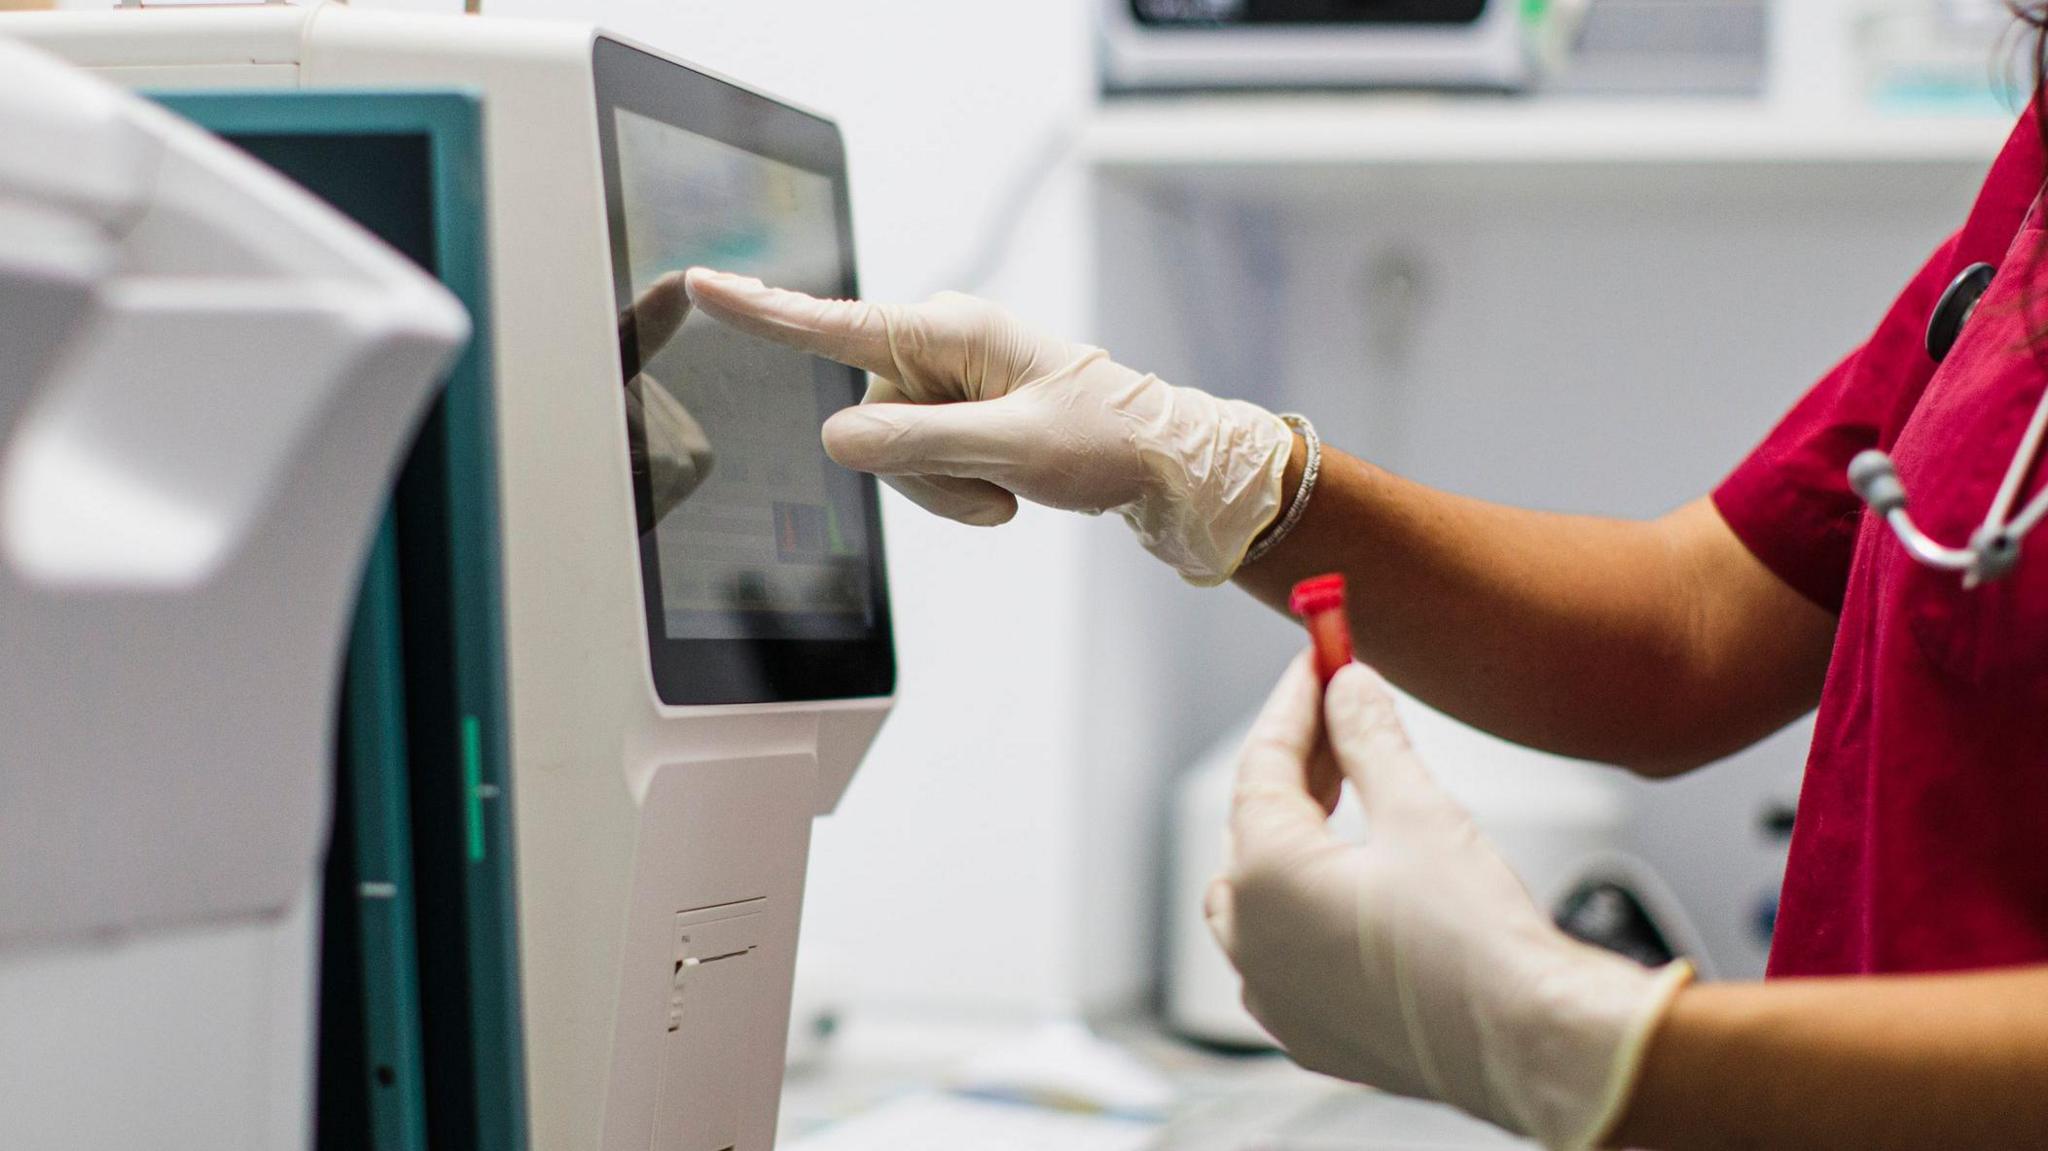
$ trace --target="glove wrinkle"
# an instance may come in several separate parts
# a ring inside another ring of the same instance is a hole
[[[921,395],[926,389],[918,386],[920,378],[913,357],[907,354],[907,349],[915,347],[894,308],[876,305],[873,313],[879,317],[885,334],[886,346],[895,379],[903,382],[913,402],[932,402]]]
[[[1450,1099],[1445,1078],[1437,1064],[1424,1023],[1424,1014],[1408,972],[1408,951],[1399,941],[1401,916],[1391,917],[1385,928],[1390,938],[1389,956],[1391,973],[1410,1052],[1425,1089],[1432,1098]],[[1378,918],[1362,909],[1359,918],[1362,962],[1364,952],[1363,935]],[[1370,897],[1370,887],[1361,886],[1361,899]],[[1371,969],[1366,969],[1366,977],[1370,978]]]

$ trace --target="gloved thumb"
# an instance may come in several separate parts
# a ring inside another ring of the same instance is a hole
[[[1016,496],[1006,489],[984,480],[941,476],[902,476],[884,476],[883,481],[926,511],[971,526],[997,526],[1014,518],[1018,507]]]
[[[1377,671],[1355,662],[1340,669],[1325,689],[1323,701],[1327,731],[1339,766],[1357,792],[1368,819],[1388,807],[1441,801],[1444,796],[1415,752],[1398,712],[1394,697]]]
[[[1327,814],[1309,792],[1308,774],[1317,738],[1316,706],[1317,684],[1305,654],[1292,662],[1251,727],[1239,760],[1229,824],[1234,867],[1276,862],[1328,840]]]

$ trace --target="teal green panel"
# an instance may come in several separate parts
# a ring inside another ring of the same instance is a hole
[[[348,826],[354,873],[346,891],[355,898],[363,1003],[363,1096],[368,1100],[367,1129],[349,1140],[338,1130],[323,1131],[323,1143],[358,1141],[378,1151],[425,1151],[426,1129],[413,914],[409,803],[405,784],[406,734],[396,532],[389,515],[381,525],[364,576],[349,650],[343,720],[344,785],[335,800],[348,809],[337,821],[337,837]],[[331,1100],[335,1084],[322,1093]]]
[[[250,151],[333,203],[440,278],[471,313],[475,335],[418,435],[393,496],[406,736],[403,792],[409,802],[419,1026],[424,1050],[428,1143],[437,1151],[526,1151],[527,1127],[518,969],[500,574],[487,228],[481,106],[469,92],[441,90],[173,93],[159,101]],[[391,189],[414,179],[426,186],[425,204],[393,195]]]

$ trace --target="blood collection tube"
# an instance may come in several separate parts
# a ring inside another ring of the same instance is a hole
[[[1289,602],[1290,611],[1301,617],[1312,639],[1319,682],[1326,686],[1341,668],[1353,660],[1353,650],[1348,619],[1345,609],[1345,577],[1338,572],[1302,580],[1292,590]]]

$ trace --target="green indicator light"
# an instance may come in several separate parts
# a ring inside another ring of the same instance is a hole
[[[825,508],[827,518],[828,548],[831,555],[844,556],[852,553],[842,533],[836,506],[828,503]]]
[[[481,862],[485,857],[485,840],[482,783],[482,752],[480,723],[475,716],[464,716],[462,723],[462,742],[463,766],[466,800],[466,842],[470,862]]]

